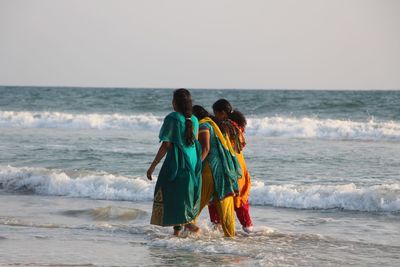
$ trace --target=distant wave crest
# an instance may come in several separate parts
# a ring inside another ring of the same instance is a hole
[[[42,195],[52,195],[98,199],[130,201],[152,201],[155,183],[142,177],[132,177],[120,176],[107,173],[69,173],[59,170],[51,170],[43,168],[0,166],[0,187],[7,191],[16,192],[27,192]],[[354,184],[330,185],[315,184],[311,185],[296,185],[292,184],[274,185],[267,185],[259,181],[253,181],[249,202],[253,205],[267,205],[286,208],[309,209],[338,209],[371,212],[400,212],[400,183],[385,184],[370,186],[358,186]]]
[[[337,209],[374,212],[400,212],[400,183],[387,184],[368,186],[356,186],[354,183],[337,185],[322,185],[318,184],[310,185],[295,185],[291,184],[277,185],[266,185],[262,182],[254,182],[252,188],[250,202],[254,205],[269,205],[279,207],[302,209]]]
[[[32,193],[42,195],[53,195],[73,197],[80,197],[96,199],[118,200],[141,201],[148,201],[153,199],[154,183],[139,177],[133,177],[119,176],[107,173],[100,172],[86,173],[69,173],[59,170],[52,170],[43,168],[0,166],[0,187],[7,191],[24,192]]]
[[[400,141],[400,123],[391,121],[383,122],[378,122],[371,119],[371,120],[364,122],[357,122],[348,120],[326,119],[311,118],[307,117],[303,118],[273,117],[267,117],[263,118],[253,118],[248,120],[248,134],[282,137],[303,138],[339,139],[356,140],[383,140]]]
[[[275,116],[261,118],[253,117],[248,119],[247,134],[272,137],[303,138],[337,139],[352,140],[373,140],[400,141],[400,122],[390,121],[377,121],[371,120],[363,122],[358,122],[349,120],[327,119],[323,119],[308,117],[300,118]],[[126,114],[79,114],[56,112],[34,112],[0,111],[0,127],[5,128],[42,128],[87,129],[119,129],[123,130],[138,129],[143,130],[156,131],[160,128],[162,121],[162,117],[149,114],[136,114],[132,115]]]
[[[0,127],[7,128],[54,128],[89,129],[147,129],[151,130],[158,129],[161,124],[162,118],[160,117],[149,114],[128,115],[115,113],[116,114],[99,114],[95,113],[87,114],[79,114],[56,112],[32,112],[24,111],[20,112],[12,111],[0,111]]]

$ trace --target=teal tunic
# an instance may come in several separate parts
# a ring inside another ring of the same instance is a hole
[[[172,147],[168,151],[165,160],[161,168],[155,188],[153,208],[151,224],[164,226],[183,225],[193,221],[197,216],[200,208],[201,186],[201,171],[202,167],[201,156],[201,148],[198,141],[195,137],[191,146],[187,146],[184,135],[186,126],[185,125],[186,121],[184,116],[178,112],[172,112],[165,118],[159,134],[160,142],[168,142],[172,143]],[[197,136],[199,124],[196,117],[192,115],[191,119],[193,124],[193,135]]]
[[[200,129],[207,129],[210,134],[210,149],[208,154],[203,164],[209,163],[210,168],[213,176],[215,191],[217,196],[219,200],[221,200],[228,196],[236,194],[239,191],[237,179],[241,177],[241,170],[240,165],[236,157],[230,153],[227,149],[224,148],[215,134],[214,129],[208,122],[200,124]]]

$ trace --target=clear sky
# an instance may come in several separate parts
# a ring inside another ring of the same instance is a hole
[[[33,1],[11,0],[0,0],[0,85],[43,85],[66,86],[228,88],[293,89],[400,89],[400,0],[303,0],[249,1],[223,0],[159,0],[128,1],[110,0],[39,0]]]

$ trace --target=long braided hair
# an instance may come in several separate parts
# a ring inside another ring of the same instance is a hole
[[[185,119],[185,132],[184,134],[187,147],[188,146],[192,145],[194,141],[193,128],[193,123],[191,119],[192,113],[192,101],[190,92],[186,89],[182,88],[175,90],[173,94],[173,100],[174,100],[177,111],[184,115]]]

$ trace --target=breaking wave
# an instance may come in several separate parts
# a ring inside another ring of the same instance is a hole
[[[60,128],[65,129],[69,128],[74,129],[139,129],[158,130],[161,124],[162,118],[160,117],[149,114],[128,115],[122,114],[99,114],[95,113],[87,114],[79,114],[56,112],[35,112],[23,111],[19,112],[13,111],[0,111],[0,127],[7,128]]]
[[[289,184],[279,185],[266,185],[262,182],[253,182],[250,200],[251,204],[256,205],[269,205],[277,207],[304,209],[337,209],[372,212],[400,212],[400,183],[387,184],[368,186],[357,186],[353,183],[337,185],[293,185]]]
[[[255,135],[270,136],[296,138],[310,138],[333,139],[360,140],[377,140],[400,141],[400,123],[391,121],[385,122],[377,122],[371,119],[371,120],[364,122],[357,122],[348,120],[328,119],[321,119],[305,117],[305,118],[270,117],[269,117],[263,118],[254,118],[248,120],[248,133]]]
[[[101,173],[68,174],[62,171],[39,168],[0,166],[0,187],[7,191],[16,192],[26,192],[43,195],[51,195],[125,201],[152,201],[155,183],[144,178],[120,176],[101,172]],[[253,205],[268,205],[278,207],[304,209],[338,209],[371,212],[400,212],[400,183],[385,184],[370,186],[358,186],[352,183],[339,185],[324,185],[320,184],[308,185],[295,185],[291,184],[275,185],[267,185],[259,181],[253,181],[249,202]]]
[[[363,122],[358,122],[349,120],[327,119],[322,119],[309,117],[299,118],[274,116],[276,117],[248,118],[247,134],[272,137],[303,138],[339,139],[350,140],[373,140],[400,141],[400,122],[390,121],[377,121],[371,120]],[[162,117],[150,114],[137,114],[133,115],[125,114],[98,114],[94,113],[88,114],[79,114],[56,112],[0,111],[0,127],[5,128],[51,128],[74,129],[112,129],[129,130],[136,129],[152,131],[158,131],[162,122]]]
[[[62,171],[39,168],[23,167],[19,168],[10,166],[0,167],[0,188],[9,191],[26,192],[43,195],[53,195],[73,197],[82,197],[96,199],[142,201],[148,201],[152,200],[155,182],[151,182],[139,177],[133,177],[119,176],[107,173],[77,174],[68,174]]]

